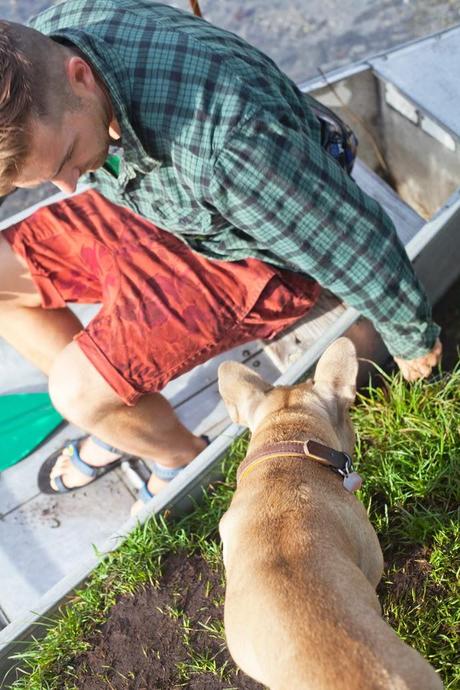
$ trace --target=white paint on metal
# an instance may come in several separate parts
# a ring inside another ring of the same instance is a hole
[[[455,152],[456,148],[456,143],[454,137],[430,117],[424,113],[420,113],[416,105],[403,95],[397,87],[390,82],[384,81],[384,86],[385,102],[404,117],[416,125],[421,127],[423,131],[427,133],[451,151]]]
[[[421,115],[421,120],[420,124],[422,129],[423,130],[434,138],[451,151],[455,152],[457,147],[455,140],[452,135],[439,125],[432,119],[426,115]]]
[[[419,114],[417,109],[407,98],[406,99],[394,85],[388,82],[385,82],[385,99],[387,104],[415,124],[418,124],[419,120]]]
[[[368,61],[378,76],[391,83],[415,105],[417,109],[426,114],[441,126],[449,131],[453,137],[460,138],[459,104],[460,100],[460,80],[458,74],[460,63],[460,25],[445,32],[415,42],[409,46],[394,50],[387,54]]]

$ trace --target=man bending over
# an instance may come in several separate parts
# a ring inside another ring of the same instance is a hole
[[[61,414],[91,434],[53,456],[42,469],[39,483],[44,491],[61,492],[89,483],[118,463],[122,452],[156,460],[147,491],[154,494],[205,447],[207,441],[183,428],[160,391],[171,379],[224,350],[258,337],[271,338],[305,314],[317,298],[322,285],[372,320],[408,381],[427,376],[440,357],[439,329],[432,321],[430,307],[392,224],[382,208],[358,188],[349,175],[354,155],[352,137],[344,126],[342,147],[329,147],[329,126],[315,101],[303,94],[266,56],[237,37],[172,7],[132,0],[68,0],[46,10],[32,21],[33,28],[3,22],[0,26],[0,194],[50,181],[65,192],[74,193],[78,180],[86,175],[98,191],[87,192],[39,211],[0,235],[0,335],[49,375],[50,397]],[[65,304],[73,302],[102,302],[102,309],[85,330]]]

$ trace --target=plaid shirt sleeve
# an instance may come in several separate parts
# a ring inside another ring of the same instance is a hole
[[[283,264],[296,271],[310,275],[372,321],[393,355],[409,359],[423,355],[433,346],[440,329],[432,322],[430,306],[392,223],[379,204],[365,194],[321,147],[294,119],[259,111],[240,125],[214,163],[211,191],[212,203],[229,222],[257,241],[258,247],[283,260]]]

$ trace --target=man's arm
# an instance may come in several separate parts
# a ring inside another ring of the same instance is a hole
[[[309,134],[308,125],[288,115],[275,115],[264,111],[256,114],[239,127],[215,162],[211,187],[211,201],[220,213],[237,228],[256,240],[258,246],[277,258],[281,266],[310,275],[372,321],[397,361],[422,359],[432,352],[420,372],[427,371],[428,363],[437,359],[435,344],[440,330],[431,320],[431,309],[391,220],[376,201],[367,196]]]

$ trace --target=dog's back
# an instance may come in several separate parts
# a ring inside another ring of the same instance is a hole
[[[382,572],[383,559],[376,535],[360,502],[344,488],[341,476],[311,459],[274,453],[291,441],[302,442],[312,439],[331,448],[351,454],[354,438],[347,411],[353,399],[357,364],[352,344],[342,338],[328,350],[318,364],[314,384],[274,389],[245,367],[232,363],[223,364],[219,374],[221,392],[235,421],[248,424],[253,432],[248,458],[257,457],[240,475],[237,491],[220,525],[227,579],[225,610],[225,627],[229,649],[238,665],[249,675],[272,690],[438,690],[443,686],[436,673],[419,654],[403,643],[383,620],[375,589]]]

